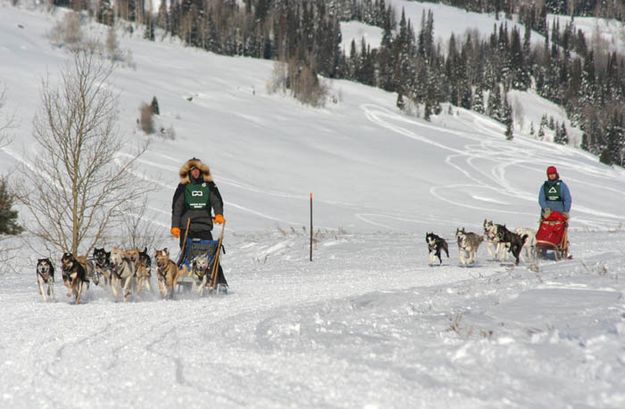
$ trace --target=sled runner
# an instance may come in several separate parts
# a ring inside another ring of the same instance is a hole
[[[570,257],[568,253],[567,218],[561,213],[553,210],[548,217],[542,219],[538,230],[536,234],[536,250],[539,257],[546,259],[547,251],[552,251],[556,261],[561,259]]]

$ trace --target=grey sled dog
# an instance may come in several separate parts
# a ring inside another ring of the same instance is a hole
[[[472,232],[466,232],[464,227],[457,229],[456,234],[459,250],[459,255],[460,263],[465,266],[469,264],[475,264],[477,260],[477,253],[480,245],[484,238],[485,237]]]

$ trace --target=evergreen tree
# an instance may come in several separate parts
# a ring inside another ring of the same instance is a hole
[[[497,84],[496,87],[490,91],[488,101],[488,106],[487,108],[488,116],[498,121],[502,122],[503,115],[502,117],[501,110],[502,102],[500,88]]]
[[[432,107],[429,100],[427,100],[425,101],[424,114],[424,119],[427,121],[431,121],[432,109]]]
[[[165,31],[166,32],[170,32],[170,25],[168,9],[166,0],[161,0],[158,11],[156,19],[156,26]]]
[[[156,115],[160,115],[160,111],[158,101],[156,96],[154,96],[151,103],[151,107],[152,113]]]
[[[110,0],[100,0],[100,1],[96,16],[96,19],[99,23],[107,25],[112,26],[114,21],[114,13],[112,9]]]
[[[508,103],[507,92],[504,92],[502,111],[503,115],[502,122],[506,125],[506,129],[505,134],[507,140],[513,140],[513,123],[512,110],[510,104]]]
[[[22,232],[23,228],[17,224],[17,211],[12,209],[14,200],[8,189],[6,181],[3,177],[0,177],[0,235],[4,234],[9,235],[15,235]]]
[[[475,90],[475,92],[473,96],[472,107],[475,112],[481,113],[485,113],[484,100],[484,93],[483,91],[481,81],[477,86]]]
[[[403,96],[401,92],[399,92],[398,95],[396,102],[396,106],[401,110],[403,111],[405,107],[405,104]]]

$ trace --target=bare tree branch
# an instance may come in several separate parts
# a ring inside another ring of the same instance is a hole
[[[35,165],[35,173],[26,167],[20,168],[21,184],[27,186],[18,197],[33,216],[34,224],[27,227],[30,232],[61,251],[70,251],[75,254],[80,250],[89,253],[98,242],[104,241],[113,228],[117,227],[125,214],[139,203],[149,189],[145,184],[137,183],[130,170],[136,159],[146,151],[147,144],[140,146],[136,152],[122,160],[118,154],[123,149],[123,142],[116,126],[118,101],[108,85],[113,69],[113,64],[84,49],[73,52],[73,59],[63,71],[59,85],[54,88],[46,78],[42,82],[42,105],[35,117],[33,131],[34,137],[40,148],[40,154]]]

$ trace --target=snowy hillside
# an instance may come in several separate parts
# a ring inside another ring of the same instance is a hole
[[[285,96],[267,93],[273,62],[214,55],[165,41],[153,43],[120,32],[121,48],[131,50],[136,68],[118,68],[111,86],[120,93],[119,128],[128,141],[128,150],[147,137],[135,128],[139,105],[158,96],[163,126],[175,128],[175,141],[156,138],[134,172],[138,181],[156,186],[149,199],[149,218],[166,232],[169,228],[171,201],[181,163],[196,155],[209,163],[225,201],[227,255],[222,262],[233,292],[228,297],[162,301],[154,294],[127,304],[114,303],[106,290],[92,287],[83,306],[70,305],[61,282],[56,282],[57,303],[42,303],[36,291],[34,264],[39,255],[23,249],[10,264],[14,271],[0,275],[0,307],[7,317],[0,333],[0,407],[187,408],[221,407],[380,408],[622,408],[625,404],[624,207],[625,171],[604,166],[585,152],[516,134],[513,141],[505,141],[503,125],[464,109],[442,114],[429,122],[404,115],[395,108],[396,95],[345,81],[329,82],[337,102],[315,110]],[[46,36],[57,16],[11,7],[0,1],[0,80],[7,85],[7,112],[15,114],[14,142],[0,151],[0,173],[8,173],[20,162],[36,165],[37,155],[32,138],[32,117],[38,106],[41,79],[48,75],[54,82],[68,56],[64,50],[51,46]],[[460,268],[453,236],[457,226],[479,231],[485,217],[510,226],[536,226],[538,214],[537,193],[549,164],[555,164],[573,192],[574,202],[570,230],[574,260],[541,262],[538,273],[529,270],[525,260],[517,268],[491,260],[481,248],[476,267]],[[434,231],[450,240],[450,256],[441,267],[427,267],[424,232]],[[315,222],[319,229],[314,263],[307,261],[308,192],[315,194]],[[167,239],[162,246],[177,248],[175,239]],[[544,104],[545,113],[557,115],[556,109]],[[102,29],[94,27],[90,33],[102,36]]]

